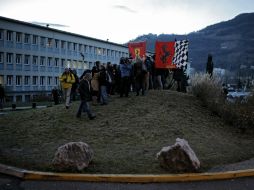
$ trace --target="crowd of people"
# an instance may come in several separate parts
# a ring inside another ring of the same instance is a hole
[[[56,106],[64,100],[65,108],[69,110],[71,102],[77,100],[78,95],[81,101],[79,109],[76,116],[80,118],[83,109],[87,113],[90,119],[96,118],[90,109],[89,101],[91,101],[93,105],[107,105],[109,102],[107,97],[118,94],[121,98],[128,97],[130,92],[134,92],[136,96],[145,96],[149,89],[169,89],[171,84],[167,84],[166,79],[171,72],[167,69],[161,69],[155,68],[154,59],[155,61],[155,56],[143,58],[138,56],[134,60],[130,57],[122,57],[119,64],[112,64],[109,62],[106,64],[101,64],[100,61],[96,61],[93,68],[90,70],[85,70],[81,77],[78,77],[76,70],[69,68],[65,68],[64,72],[59,77],[61,88],[54,87],[51,92],[53,100]],[[173,77],[177,83],[177,90],[180,91],[185,92],[185,84],[182,82],[184,77],[183,70],[181,69],[173,72]],[[5,97],[5,92],[3,87],[0,83],[0,110],[3,109],[3,105]]]
[[[81,102],[76,115],[79,118],[82,112],[87,112],[88,117],[91,119],[95,119],[95,114],[91,111],[89,103],[91,101],[93,105],[107,105],[109,96],[118,94],[121,97],[129,97],[129,92],[135,92],[135,96],[145,96],[149,89],[165,89],[170,87],[166,83],[166,79],[170,72],[168,69],[159,69],[155,68],[154,63],[155,57],[148,57],[141,59],[143,58],[138,57],[134,59],[131,58],[121,57],[119,65],[115,64],[113,65],[109,62],[106,64],[102,64],[98,61],[96,61],[94,67],[90,70],[85,70],[79,79],[75,70],[67,68],[65,70],[59,78],[61,84],[63,97],[64,97],[66,110],[70,108],[70,102],[76,100],[77,92],[79,93]],[[58,97],[59,95],[56,89],[52,89],[52,95],[56,104],[60,103],[58,99],[53,97]],[[183,71],[178,74],[174,74],[175,80],[181,81]],[[177,90],[181,91],[182,85],[178,84]]]

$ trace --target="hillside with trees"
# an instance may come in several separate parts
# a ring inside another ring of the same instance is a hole
[[[246,68],[247,71],[254,67],[254,13],[245,13],[237,16],[231,20],[218,23],[207,27],[199,31],[193,32],[186,35],[166,34],[159,34],[161,35],[152,34],[142,35],[131,41],[147,41],[147,50],[154,52],[155,44],[156,40],[161,41],[171,41],[184,39],[188,39],[190,41],[189,50],[189,57],[191,61],[191,67],[192,67],[199,71],[205,71],[205,64],[207,60],[207,56],[210,52],[213,56],[214,63],[216,68],[222,68],[231,71],[236,72],[242,67]]]

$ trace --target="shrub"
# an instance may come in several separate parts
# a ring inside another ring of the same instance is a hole
[[[224,104],[223,107],[221,114],[220,114],[225,122],[230,124],[238,128],[243,132],[245,132],[247,128],[248,129],[254,129],[254,105],[253,103],[254,97],[251,97],[252,100],[249,101],[245,103]]]
[[[237,127],[243,132],[247,129],[251,128],[254,129],[254,96],[249,96],[246,102],[237,101],[234,103],[230,103],[225,101],[225,96],[222,92],[220,78],[216,77],[212,78],[207,74],[195,74],[191,79],[191,90],[192,94],[199,98],[203,103],[206,106],[214,113],[220,116],[225,122]]]
[[[208,106],[215,103],[216,105],[222,102],[223,97],[222,96],[221,85],[221,81],[219,77],[216,77],[210,78],[210,75],[206,74],[202,74],[198,73],[199,74],[195,74],[191,79],[191,90],[192,94],[199,98],[206,106]]]

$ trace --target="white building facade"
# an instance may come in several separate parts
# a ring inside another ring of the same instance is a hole
[[[87,69],[91,69],[94,65],[95,60],[104,63],[110,62],[113,64],[119,64],[120,57],[128,57],[129,55],[127,46],[122,45],[84,36],[50,28],[32,24],[3,17],[0,17],[0,84],[4,85],[8,101],[14,102],[23,101],[21,102],[30,101],[32,97],[42,93],[47,93],[49,94],[54,87],[59,86],[59,77],[66,67],[76,70],[79,76]]]

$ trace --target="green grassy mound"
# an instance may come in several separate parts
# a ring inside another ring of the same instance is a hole
[[[108,105],[104,106],[92,106],[92,110],[97,114],[96,120],[89,120],[84,113],[80,120],[75,117],[79,102],[74,102],[69,110],[65,109],[64,105],[59,105],[47,108],[22,111],[9,113],[0,117],[0,163],[11,165],[32,170],[51,171],[55,171],[51,164],[55,151],[59,146],[72,141],[82,141],[88,143],[94,151],[94,158],[90,166],[83,172],[85,173],[160,174],[168,172],[160,167],[156,159],[156,153],[160,151],[162,147],[174,144],[177,137],[186,139],[195,152],[201,162],[202,172],[215,166],[232,163],[248,159],[254,157],[254,141],[253,134],[242,134],[235,128],[224,123],[218,116],[214,115],[204,107],[202,107],[200,103],[194,96],[170,91],[149,91],[147,96],[141,96],[137,97],[133,94],[128,98],[120,98],[116,96],[111,97]]]

